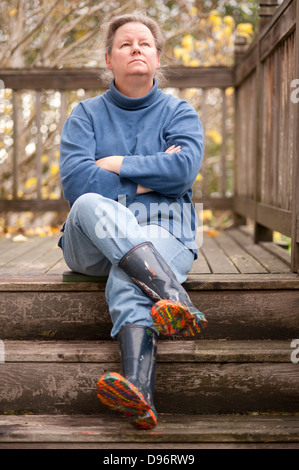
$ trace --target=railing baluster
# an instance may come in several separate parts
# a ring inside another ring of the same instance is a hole
[[[60,115],[59,128],[60,136],[61,136],[64,124],[66,120],[67,116],[67,95],[65,90],[61,90],[60,93]],[[61,182],[59,178],[60,198],[62,201],[63,199],[63,192]]]
[[[12,101],[13,105],[13,159],[12,163],[13,169],[12,168],[13,178],[13,182],[12,191],[13,199],[18,199],[18,171],[19,149],[19,128],[18,123],[19,125],[18,112],[18,91],[14,90],[13,91]]]
[[[42,196],[42,145],[41,122],[41,91],[37,89],[36,94],[36,124],[37,130],[36,153],[36,168],[37,188],[37,199],[41,200]]]
[[[60,135],[61,135],[63,127],[64,124],[67,116],[67,102],[66,91],[62,90],[60,92],[60,118],[59,127]]]
[[[201,169],[202,179],[202,194],[204,198],[207,197],[208,193],[207,174],[207,164],[206,160],[207,156],[206,149],[206,144],[205,146],[203,162]],[[201,122],[203,127],[205,140],[206,142],[206,136],[207,112],[207,90],[203,89],[202,95],[201,118]]]
[[[227,127],[226,123],[227,117],[227,109],[226,94],[226,90],[222,88],[222,132],[221,155],[221,169],[222,167],[221,176],[221,194],[224,198],[226,194],[227,181],[226,174],[226,164],[227,156],[226,158],[227,144]]]

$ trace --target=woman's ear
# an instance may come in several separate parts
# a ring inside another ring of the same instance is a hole
[[[157,55],[157,62],[156,69],[159,69],[161,67],[160,60],[160,55]]]
[[[110,57],[107,52],[106,54],[105,52],[105,59],[107,67],[109,70],[112,70],[112,66],[111,64]]]

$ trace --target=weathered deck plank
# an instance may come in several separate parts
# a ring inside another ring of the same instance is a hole
[[[0,274],[9,276],[13,274],[21,276],[30,274],[32,276],[33,274],[39,276],[47,273],[47,271],[61,259],[61,254],[56,246],[57,242],[55,239],[49,238],[44,238],[34,239],[20,243],[24,244],[24,252],[21,251],[22,247],[21,246],[9,251],[13,257],[10,257],[5,264],[1,266]]]
[[[204,234],[202,246],[199,251],[199,258],[195,261],[188,278],[194,282],[197,278],[199,282],[210,280],[214,282],[226,280],[235,283],[237,279],[256,280],[260,274],[260,279],[293,281],[297,279],[299,288],[299,277],[290,272],[290,255],[284,250],[273,243],[262,243],[257,245],[253,243],[251,238],[239,229],[233,229],[221,232],[215,238]],[[39,281],[49,281],[55,278],[61,279],[62,273],[68,269],[63,259],[62,252],[57,246],[59,235],[55,234],[51,237],[28,237],[26,241],[17,242],[0,236],[0,282],[25,279]]]
[[[22,443],[33,446],[43,443],[47,443],[55,447],[58,443],[66,445],[76,444],[76,449],[81,444],[89,445],[96,444],[98,449],[102,443],[107,448],[114,443],[121,448],[122,443],[125,443],[125,448],[138,448],[138,444],[142,444],[143,449],[152,444],[156,448],[188,448],[193,444],[194,448],[198,448],[202,444],[216,443],[242,445],[250,443],[263,445],[271,443],[271,447],[276,444],[284,445],[293,443],[298,447],[299,437],[299,421],[297,415],[281,416],[277,415],[269,416],[239,415],[225,416],[212,416],[206,415],[196,416],[172,415],[162,414],[159,420],[155,432],[137,430],[117,416],[111,416],[108,421],[106,416],[68,416],[64,415],[54,416],[5,416],[0,418],[0,449],[13,442],[17,447]],[[161,447],[161,438],[164,440]]]
[[[260,363],[264,362],[273,363],[289,363],[292,350],[289,341],[257,340],[246,341],[212,340],[201,340],[192,341],[180,340],[159,342],[157,357],[159,363],[163,362],[222,363],[232,362],[237,363]],[[120,361],[119,351],[117,341],[51,341],[10,341],[4,340],[5,363],[24,363],[28,362],[39,363],[53,362],[66,363],[108,363]]]
[[[207,262],[210,267],[213,274],[238,274],[239,272],[236,266],[233,262],[219,246],[216,241],[214,237],[205,236],[203,245],[201,250]]]
[[[219,246],[226,254],[238,269],[240,273],[248,274],[255,273],[267,273],[267,271],[262,264],[261,264],[254,258],[240,245],[231,237],[225,232],[221,232],[217,238],[217,242]]]
[[[273,243],[270,243],[270,246],[274,247],[272,251],[267,249],[262,245],[253,243],[252,238],[243,233],[239,230],[233,229],[229,231],[229,235],[239,244],[240,244],[245,251],[249,254],[259,263],[270,273],[290,273],[289,257],[288,253]],[[273,253],[276,247],[279,251],[276,250],[276,255]]]

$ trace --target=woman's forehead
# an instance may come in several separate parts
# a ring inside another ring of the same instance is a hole
[[[123,25],[118,28],[115,33],[115,39],[121,38],[124,37],[136,37],[143,36],[147,38],[149,38],[153,40],[153,36],[149,28],[143,24],[141,23],[134,22],[130,22]]]

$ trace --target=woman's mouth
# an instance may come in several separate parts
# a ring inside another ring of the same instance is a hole
[[[129,62],[130,63],[139,62],[146,63],[141,59],[135,59]]]

